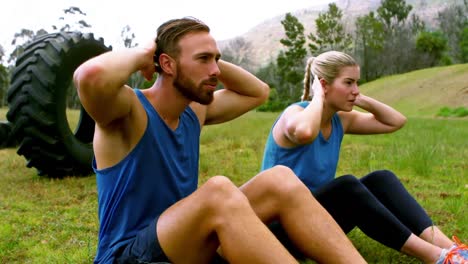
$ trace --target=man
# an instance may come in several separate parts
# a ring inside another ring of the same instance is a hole
[[[288,168],[279,166],[261,173],[239,188],[224,176],[215,176],[198,188],[199,139],[202,126],[229,121],[260,105],[267,99],[269,92],[267,85],[243,69],[220,59],[220,53],[208,27],[200,21],[192,18],[183,18],[169,21],[158,27],[156,41],[147,47],[108,52],[86,62],[75,71],[74,79],[82,105],[96,122],[93,165],[97,179],[100,225],[98,250],[95,263],[135,263],[157,261],[169,261],[173,263],[210,263],[220,251],[229,263],[298,263],[264,224],[275,220],[280,222],[296,246],[307,256],[325,263],[361,263],[365,262],[327,212],[315,201],[310,192]],[[153,86],[145,90],[132,89],[125,84],[132,73],[139,71],[149,80],[156,69],[159,75]],[[224,89],[215,91],[218,80],[224,85]]]

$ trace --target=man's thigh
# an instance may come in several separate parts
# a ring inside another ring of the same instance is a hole
[[[282,244],[296,259],[301,260],[305,260],[306,258],[304,254],[296,247],[288,235],[279,221],[274,221],[272,222],[267,225],[270,230],[275,236]]]
[[[219,240],[213,231],[213,226],[210,222],[210,217],[205,208],[207,203],[207,196],[211,195],[208,190],[202,186],[193,193],[179,201],[167,209],[160,215],[156,228],[156,232],[161,247],[163,251],[172,262],[179,263],[209,263],[216,255],[216,251],[219,246]]]
[[[133,240],[125,246],[120,249],[116,254],[116,263],[135,264],[145,263],[149,264],[155,263],[162,264],[166,263],[170,264],[171,260],[167,257],[162,248],[156,231],[156,227],[161,216],[159,216],[145,228],[141,230]],[[214,255],[213,259],[208,263],[213,264],[223,264],[228,263],[222,257],[215,253],[214,249],[210,255]],[[175,258],[182,256],[189,250],[183,249],[176,253]],[[190,236],[188,235],[185,238],[190,241]],[[206,252],[206,248],[205,250],[199,252]],[[174,228],[177,229],[176,225]]]

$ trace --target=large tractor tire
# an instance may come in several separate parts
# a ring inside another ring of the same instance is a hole
[[[20,142],[17,153],[24,156],[27,161],[27,167],[37,168],[38,174],[51,177],[80,176],[90,175],[92,171],[91,163],[93,155],[92,142],[94,131],[94,122],[82,107],[76,131],[71,131],[66,115],[67,93],[69,89],[74,89],[72,79],[75,69],[86,60],[112,49],[104,45],[103,39],[96,40],[91,33],[86,34],[78,32],[61,32],[44,35],[27,45],[23,54],[17,59],[16,67],[11,76],[11,85],[8,91],[7,99],[9,104],[7,118],[11,123]]]

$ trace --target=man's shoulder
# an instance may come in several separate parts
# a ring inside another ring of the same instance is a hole
[[[194,117],[196,117],[201,128],[203,125],[205,121],[207,110],[207,106],[201,104],[196,102],[191,102],[193,103],[190,103],[186,110],[186,112],[192,113]]]

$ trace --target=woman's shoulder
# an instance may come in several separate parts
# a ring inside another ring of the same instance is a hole
[[[290,106],[296,105],[301,107],[304,108],[308,106],[310,102],[308,101],[300,101],[295,103],[294,103]]]

